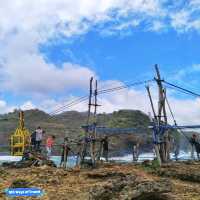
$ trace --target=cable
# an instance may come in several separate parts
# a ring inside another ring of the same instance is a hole
[[[165,85],[165,88],[167,88],[171,89],[175,91],[178,91],[184,94],[188,95],[188,93],[181,90],[177,88],[171,87],[173,86]],[[195,97],[196,97],[196,96],[195,95]]]
[[[193,95],[194,96],[200,97],[200,94],[197,93],[187,89],[181,87],[174,84],[168,82],[164,80],[163,81],[164,83],[178,89],[188,93],[189,94]]]
[[[151,82],[155,81],[153,80],[155,79],[150,79],[152,80],[141,81],[129,84],[122,86],[115,87],[106,89],[99,90],[98,95],[102,94],[106,94],[112,92],[120,90],[131,87],[137,85],[145,84]],[[54,115],[62,111],[67,108],[71,108],[71,107],[87,100],[88,100],[88,96],[85,96],[81,97],[63,106],[62,106],[56,110],[48,114],[53,115]],[[94,96],[94,94],[91,95]]]
[[[69,103],[62,106],[55,110],[50,113],[49,114],[49,115],[53,115],[60,112],[61,111],[66,108],[68,108],[80,103],[87,100],[88,98],[88,96],[85,96],[78,98],[74,100]]]
[[[167,97],[166,98],[167,106],[168,106],[170,113],[174,122],[174,124],[182,135],[187,139],[190,144],[190,140],[180,128],[179,129],[176,121],[172,110]]]
[[[99,91],[98,94],[103,94],[111,92],[120,90],[131,87],[137,85],[145,84],[151,82],[155,81],[153,80],[155,79],[149,79],[151,80],[139,81],[134,83],[123,85],[125,86],[120,86],[106,89],[102,90]]]
[[[165,97],[166,99],[167,104],[171,115],[174,122],[174,125],[177,125],[175,118],[170,105],[167,97]]]

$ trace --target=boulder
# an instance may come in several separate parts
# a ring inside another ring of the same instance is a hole
[[[90,199],[93,200],[113,200],[117,199],[124,200],[156,200],[168,200],[172,199],[169,194],[172,190],[172,184],[170,180],[166,179],[162,179],[158,181],[151,181],[149,180],[141,182],[140,181],[136,176],[134,176],[129,175],[125,177],[121,177],[110,181],[106,184],[101,186],[92,188],[90,192]]]
[[[44,156],[41,154],[37,152],[31,152],[29,156],[24,159],[20,160],[22,161],[14,162],[6,162],[2,163],[3,168],[4,167],[13,168],[27,168],[33,166],[41,166],[45,165],[53,167],[56,167],[56,165],[53,161],[49,160]]]

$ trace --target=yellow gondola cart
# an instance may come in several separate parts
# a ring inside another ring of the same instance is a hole
[[[24,123],[24,112],[22,111],[20,111],[19,116],[19,123],[18,127],[15,131],[11,136],[10,140],[11,144],[11,155],[14,156],[22,156],[25,149],[26,148],[30,146],[30,135],[29,131],[25,128]]]

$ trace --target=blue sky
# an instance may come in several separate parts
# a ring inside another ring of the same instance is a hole
[[[57,0],[51,1],[39,0],[40,6],[31,1],[19,0],[0,2],[0,106],[0,112],[3,113],[11,111],[16,108],[28,109],[37,108],[50,112],[69,101],[80,96],[87,94],[89,77],[93,76],[97,78],[101,86],[107,88],[122,85],[127,82],[132,82],[154,78],[154,64],[159,64],[162,75],[168,80],[200,93],[199,87],[200,83],[200,59],[199,55],[200,49],[200,0],[180,1],[162,0],[79,0],[75,1]],[[113,94],[100,97],[100,101],[104,105],[99,112],[110,112],[120,109],[139,109],[147,113],[150,109],[144,87],[137,87],[124,90]],[[199,99],[169,91],[169,97],[180,121],[194,121],[200,119]],[[86,102],[71,109],[83,111],[88,107]],[[156,101],[156,88],[152,86],[152,92]],[[187,112],[191,112],[191,117],[183,117]]]
[[[111,79],[115,79],[124,81],[131,80],[135,80],[136,77],[141,76],[147,76],[152,77],[153,73],[153,66],[155,63],[159,64],[162,71],[167,74],[168,72],[173,74],[184,68],[192,66],[200,62],[199,51],[200,53],[200,39],[199,34],[195,32],[185,33],[178,33],[173,30],[171,30],[160,33],[143,31],[135,31],[130,35],[122,37],[120,35],[102,36],[97,31],[92,31],[79,38],[74,39],[68,44],[58,40],[56,42],[45,44],[41,47],[41,51],[47,58],[48,61],[60,65],[64,62],[72,62],[81,65],[87,66],[96,71],[99,76],[104,80]]]

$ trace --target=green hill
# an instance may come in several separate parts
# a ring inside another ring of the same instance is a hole
[[[84,135],[81,125],[85,125],[87,118],[87,112],[68,111],[54,116],[50,116],[50,115],[40,110],[35,109],[26,111],[25,112],[25,125],[32,133],[39,125],[46,131],[46,135],[52,134],[56,136],[56,142],[60,144],[65,136],[67,136],[73,139],[77,139]],[[146,128],[146,133],[150,133],[149,132],[148,128],[149,122],[148,116],[140,111],[134,110],[122,110],[107,114],[104,113],[97,116],[97,121],[99,126],[113,127],[124,128],[137,127],[141,127]],[[18,117],[19,111],[15,110],[14,112],[2,115],[0,115],[0,144],[4,145],[9,143],[9,138],[10,134],[14,132],[18,124]],[[138,136],[132,135],[127,136],[123,135],[110,138],[110,145],[112,149],[116,149],[118,151],[123,151],[132,147],[132,143],[137,139],[138,141]],[[141,139],[142,143],[150,142],[149,134],[146,134],[145,139],[143,136],[145,133],[137,133],[138,135],[142,134]]]

